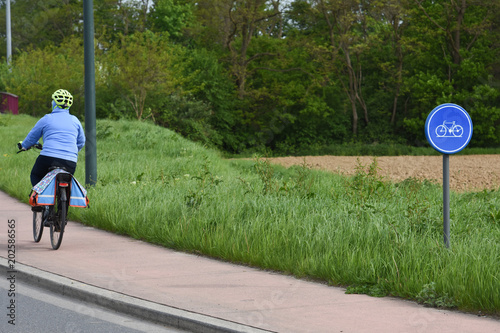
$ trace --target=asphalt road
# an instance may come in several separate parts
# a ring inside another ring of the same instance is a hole
[[[1,311],[0,322],[0,332],[5,333],[29,332],[48,333],[56,332],[71,333],[89,332],[118,333],[137,333],[142,332],[155,333],[186,333],[186,331],[168,328],[143,321],[133,317],[120,314],[101,307],[60,296],[37,287],[26,284],[20,281],[15,281],[15,296],[9,291],[10,287],[5,284],[6,280],[4,276],[0,285],[0,307]]]

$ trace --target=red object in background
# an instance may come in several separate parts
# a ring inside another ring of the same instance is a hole
[[[1,99],[0,108],[0,112],[3,113],[11,113],[17,115],[18,113],[18,96],[8,93],[4,92],[0,92]]]

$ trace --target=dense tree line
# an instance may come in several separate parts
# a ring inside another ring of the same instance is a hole
[[[94,0],[95,16],[97,117],[149,119],[193,139],[234,153],[256,147],[291,152],[300,147],[328,145],[345,142],[393,142],[420,145],[426,141],[423,131],[426,116],[436,106],[444,102],[458,103],[469,112],[474,123],[474,136],[470,146],[483,147],[500,146],[500,2],[496,0],[196,0]],[[84,113],[83,86],[83,0],[16,0],[11,3],[13,56],[10,68],[6,66],[5,55],[0,71],[0,89],[19,95],[21,112],[40,116],[47,111],[49,93],[62,86],[73,92],[77,101],[72,111],[82,117]],[[5,54],[5,30],[0,30],[0,54]],[[0,25],[5,28],[5,8],[3,4],[0,14]]]

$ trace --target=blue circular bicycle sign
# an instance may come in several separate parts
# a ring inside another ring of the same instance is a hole
[[[438,151],[444,154],[453,154],[458,152],[465,148],[471,140],[473,129],[472,121],[468,113],[463,108],[458,105],[450,103],[446,103],[438,106],[428,115],[425,125],[425,131],[426,137],[431,146]]]

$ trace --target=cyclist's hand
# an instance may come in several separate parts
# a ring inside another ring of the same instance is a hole
[[[20,151],[24,151],[26,150],[22,145],[22,141],[21,141],[17,143],[17,146]]]

